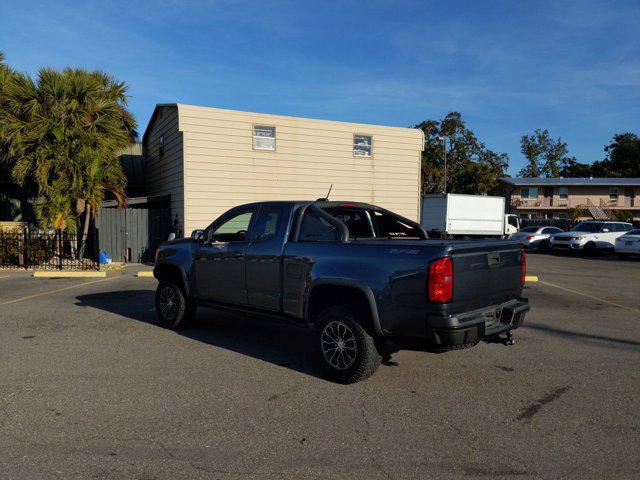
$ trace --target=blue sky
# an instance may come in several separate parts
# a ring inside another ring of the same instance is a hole
[[[449,110],[461,111],[469,127],[493,150],[509,153],[512,175],[524,164],[519,149],[519,137],[541,126],[568,142],[571,154],[588,163],[603,157],[602,149],[615,132],[640,131],[640,1],[628,1],[384,1],[273,1],[245,2],[216,0],[197,2],[158,0],[152,1],[46,2],[0,0],[0,47],[13,67],[34,74],[40,66],[100,68],[130,84],[130,106],[143,133],[155,103],[177,102],[272,113],[407,127],[429,118],[442,118]]]

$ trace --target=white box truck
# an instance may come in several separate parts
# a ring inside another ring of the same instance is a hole
[[[519,221],[516,215],[505,214],[505,197],[457,194],[432,194],[422,196],[421,215],[421,224],[431,236],[439,237],[461,237],[501,238],[519,231]]]

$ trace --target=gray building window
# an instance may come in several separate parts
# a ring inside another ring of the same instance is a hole
[[[526,188],[521,188],[521,198],[524,199],[537,199],[538,197],[538,188],[536,187],[530,187]]]
[[[253,125],[253,150],[265,150],[274,151],[276,147],[276,127],[271,126],[267,126]]]
[[[610,200],[615,201],[617,201],[618,197],[618,188],[616,187],[611,187],[609,191],[609,196]]]
[[[568,199],[568,187],[560,187],[559,190],[559,198],[562,199]]]
[[[353,155],[355,156],[372,157],[372,136],[364,135],[359,135],[354,135],[353,148]]]
[[[164,157],[164,151],[165,141],[164,136],[163,134],[158,137],[158,149],[159,157],[162,158]]]

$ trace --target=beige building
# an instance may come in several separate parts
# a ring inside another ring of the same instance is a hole
[[[580,219],[615,219],[620,213],[625,218],[640,220],[640,178],[501,178],[499,192],[505,196],[511,212],[516,213],[522,218],[543,219],[563,219],[570,218],[578,212]]]
[[[170,196],[171,214],[177,217],[187,237],[193,229],[205,227],[231,207],[250,202],[269,200],[303,200],[324,197],[333,184],[330,198],[367,202],[379,205],[415,220],[419,220],[420,184],[420,158],[424,143],[422,131],[415,129],[350,123],[236,111],[180,104],[157,105],[143,138],[143,154],[145,158],[147,195],[151,197]]]

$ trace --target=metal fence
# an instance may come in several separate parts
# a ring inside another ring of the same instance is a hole
[[[88,234],[85,238],[86,244],[83,256],[79,259],[82,236],[61,231],[47,232],[27,229],[14,231],[0,231],[0,268],[11,269],[77,270],[95,270],[99,268],[97,253],[97,243],[93,234]]]

